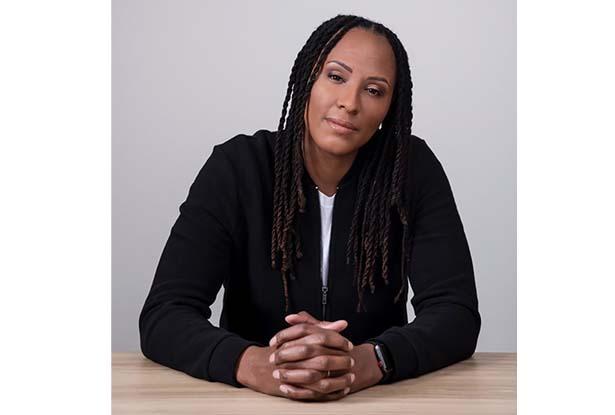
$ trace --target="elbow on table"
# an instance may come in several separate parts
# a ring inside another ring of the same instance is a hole
[[[470,311],[470,318],[471,324],[468,325],[466,342],[464,342],[463,353],[463,359],[469,358],[475,353],[482,323],[482,320],[478,309]]]
[[[152,334],[153,328],[152,326],[155,312],[155,308],[153,308],[145,304],[140,313],[138,321],[138,325],[141,351],[144,356],[151,360],[156,361],[155,357],[153,355],[154,352],[151,346],[152,344]]]

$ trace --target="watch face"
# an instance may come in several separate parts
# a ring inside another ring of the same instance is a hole
[[[381,361],[381,367],[384,371],[388,373],[392,370],[392,367],[389,359],[384,347],[383,348],[380,344],[376,344],[375,346],[377,357],[378,355],[378,360]]]

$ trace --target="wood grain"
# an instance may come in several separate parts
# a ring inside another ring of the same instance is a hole
[[[380,385],[365,389],[334,402],[301,402],[259,393],[247,388],[235,388],[225,384],[197,379],[180,372],[157,364],[145,358],[139,353],[114,353],[112,357],[112,406],[114,414],[239,414],[320,414],[327,413],[361,415],[359,414],[516,414],[516,353],[477,353],[471,358],[435,372],[389,385]]]

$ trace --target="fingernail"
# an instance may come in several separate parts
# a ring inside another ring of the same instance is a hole
[[[351,359],[351,367],[352,367],[355,365],[355,361],[352,357]]]
[[[349,351],[350,350],[352,350],[354,346],[353,345],[351,342],[348,342]]]
[[[351,383],[353,383],[355,379],[355,375],[354,374],[350,374]],[[275,378],[275,375],[274,376]]]
[[[269,344],[270,346],[274,346],[276,343],[276,338],[275,336],[270,340]]]
[[[275,358],[274,354],[271,354],[269,360],[270,363],[273,363],[275,359]]]
[[[350,390],[351,389],[347,387],[347,388],[344,389],[344,394],[348,394]]]
[[[279,370],[275,370],[273,373],[273,377],[276,379],[280,379],[280,374]]]
[[[289,390],[287,386],[286,385],[282,385],[281,384],[280,389],[283,393],[287,394]]]

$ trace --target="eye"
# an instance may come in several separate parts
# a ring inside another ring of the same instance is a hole
[[[375,88],[367,88],[368,93],[373,96],[381,96],[382,94],[382,92]]]
[[[343,81],[343,78],[336,74],[330,73],[329,75],[328,73],[328,78],[336,82]]]

